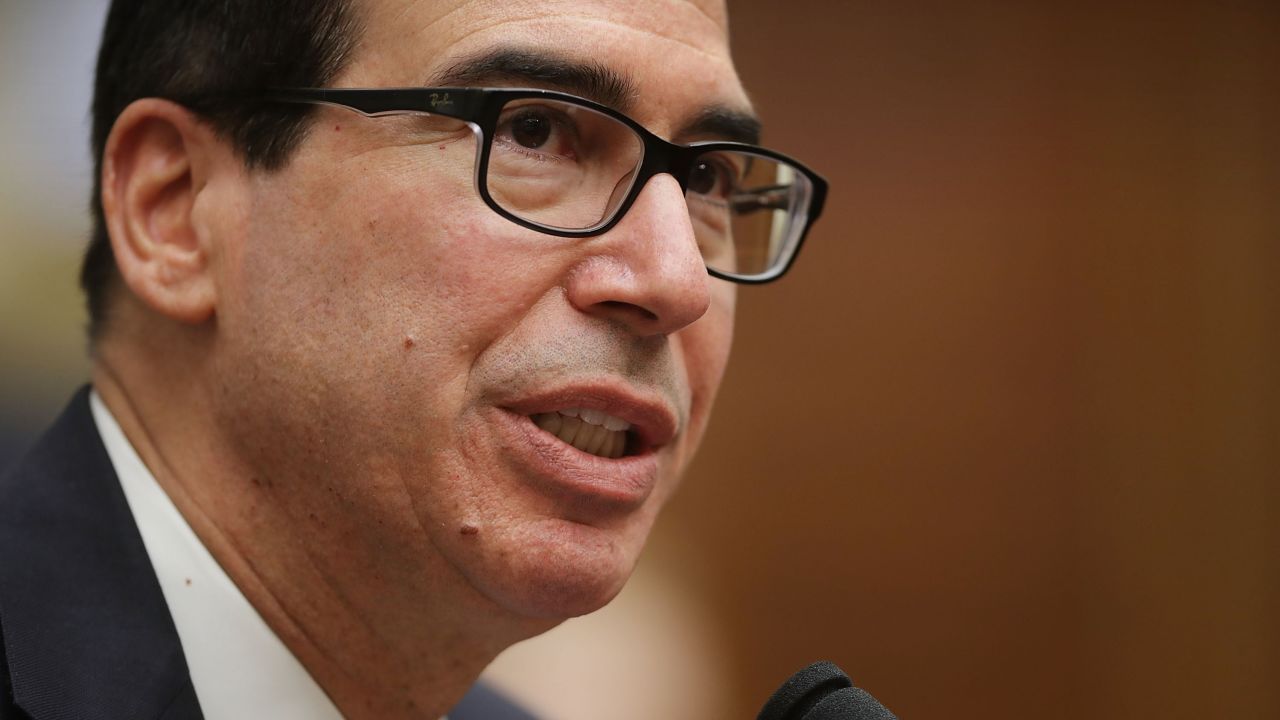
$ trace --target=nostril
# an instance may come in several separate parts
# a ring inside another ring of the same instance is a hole
[[[597,303],[600,307],[608,310],[612,313],[625,314],[631,315],[643,321],[652,322],[658,320],[658,315],[646,308],[628,302],[610,300]]]

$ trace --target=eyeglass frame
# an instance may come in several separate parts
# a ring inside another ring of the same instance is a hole
[[[523,227],[554,236],[573,238],[593,237],[609,231],[621,220],[652,177],[664,173],[674,177],[683,192],[687,193],[688,175],[697,156],[716,151],[746,152],[791,165],[806,177],[813,189],[803,216],[804,225],[784,261],[764,273],[753,275],[738,275],[707,267],[708,273],[715,277],[742,284],[762,284],[778,279],[790,269],[812,225],[821,214],[827,191],[827,180],[802,163],[784,154],[751,144],[728,141],[701,141],[683,145],[670,142],[658,136],[628,116],[610,107],[582,97],[551,90],[531,88],[408,87],[404,88],[273,88],[261,98],[268,101],[337,106],[371,117],[420,112],[444,116],[464,122],[479,136],[474,178],[476,191],[490,208],[503,217]],[[574,230],[545,225],[521,217],[504,208],[488,192],[487,174],[491,149],[502,110],[510,100],[538,98],[578,105],[611,118],[630,128],[642,140],[641,162],[627,194],[604,222],[589,228]]]

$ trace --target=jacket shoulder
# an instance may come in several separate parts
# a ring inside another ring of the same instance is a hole
[[[538,720],[535,716],[517,705],[498,691],[483,683],[478,683],[471,688],[463,699],[448,715],[448,720]]]
[[[130,718],[199,717],[181,645],[140,535],[90,411],[88,386],[77,393],[59,418],[19,463],[0,477],[0,633],[3,637],[3,653],[14,704],[33,717]]]

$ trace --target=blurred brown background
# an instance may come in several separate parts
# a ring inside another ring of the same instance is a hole
[[[646,686],[646,677],[686,679],[678,689],[650,679],[650,710],[637,698],[628,717],[751,718],[775,685],[808,661],[828,657],[904,718],[1280,718],[1280,4],[1274,2],[980,3],[731,1],[734,51],[744,79],[765,119],[768,143],[810,162],[833,183],[825,213],[790,276],[773,286],[742,291],[736,352],[705,449],[661,526],[634,589],[598,620],[574,623],[513,652],[561,679],[538,679],[564,697]],[[43,161],[0,169],[0,387],[4,414],[20,432],[49,417],[83,374],[73,273],[84,221],[84,195],[31,189]],[[17,20],[48,14],[36,2],[0,4],[0,81],[37,71],[53,50],[15,50]],[[7,91],[0,106],[5,151],[13,158],[37,100]],[[78,41],[64,12],[24,32],[41,44]],[[580,717],[620,718],[627,712],[589,697]],[[607,679],[584,682],[581,667],[607,668]],[[84,104],[71,107],[73,131],[83,131]],[[508,661],[517,687],[531,665]],[[61,141],[83,154],[84,134]],[[21,193],[47,200],[46,215]],[[102,2],[81,3],[92,20]]]

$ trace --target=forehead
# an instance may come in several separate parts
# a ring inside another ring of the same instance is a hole
[[[573,62],[601,65],[631,80],[644,111],[636,114],[639,121],[658,120],[665,114],[685,112],[693,104],[716,104],[746,110],[750,107],[730,59],[726,9],[722,0],[504,0],[356,0],[364,30],[351,63],[339,83],[354,86],[428,86],[446,70],[467,59],[507,49],[535,52]]]

